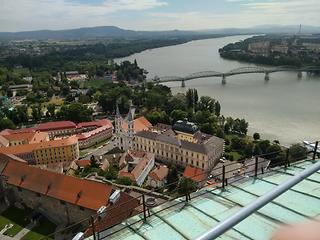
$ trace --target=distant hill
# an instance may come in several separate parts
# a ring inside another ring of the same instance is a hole
[[[91,27],[65,30],[42,30],[18,32],[0,32],[0,39],[5,40],[20,40],[25,39],[46,40],[50,39],[55,40],[73,40],[86,39],[109,38],[165,38],[171,37],[194,36],[200,36],[206,34],[221,34],[225,35],[244,34],[262,34],[283,33],[294,34],[299,32],[299,26],[293,25],[289,26],[271,25],[265,25],[263,26],[258,26],[250,28],[235,28],[213,29],[194,31],[183,31],[179,30],[163,31],[137,31],[122,29],[118,27],[112,26]],[[320,27],[308,26],[302,26],[302,33],[320,33]]]
[[[50,39],[57,40],[73,40],[84,39],[107,38],[138,38],[167,37],[171,37],[189,35],[198,35],[202,34],[198,32],[173,30],[171,31],[139,31],[127,30],[123,29],[113,26],[103,26],[101,27],[93,27],[83,28],[64,30],[39,30],[35,31],[15,32],[0,32],[0,39],[10,40],[13,39],[27,39],[46,40]]]

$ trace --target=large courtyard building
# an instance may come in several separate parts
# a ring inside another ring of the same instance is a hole
[[[39,212],[58,223],[73,223],[81,221],[96,214],[99,209],[104,208],[108,213],[108,208],[117,202],[110,199],[115,190],[110,185],[100,182],[77,178],[45,170],[31,166],[19,161],[7,159],[2,161],[0,160],[0,189],[4,194],[5,202],[10,205],[15,204],[20,204]],[[120,199],[124,196],[128,200],[134,199],[123,192],[117,191]],[[131,215],[127,215],[119,219],[120,221]]]
[[[194,124],[185,120],[183,121],[179,121],[172,127],[168,125],[160,124],[150,130],[142,131],[135,134],[133,146],[135,150],[143,151],[147,151],[155,154],[155,159],[165,163],[179,165],[177,166],[185,167],[188,165],[204,170],[208,170],[212,169],[224,152],[224,140],[220,138],[200,132]]]
[[[107,119],[98,120],[89,122],[83,122],[76,124],[70,121],[59,121],[42,123],[34,128],[29,128],[14,130],[7,129],[0,132],[0,147],[5,147],[17,145],[37,143],[51,140],[55,140],[71,136],[75,136],[78,138],[79,148],[82,149],[87,148],[106,140],[112,137],[113,131],[113,125],[111,121]]]

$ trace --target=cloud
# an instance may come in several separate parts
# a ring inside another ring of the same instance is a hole
[[[122,11],[140,11],[168,5],[168,3],[162,0],[105,0],[98,4],[93,5],[88,3],[82,3],[72,2],[65,0],[0,0],[1,7],[0,10],[0,31],[14,31],[19,30],[63,28],[69,27],[92,26],[101,24],[105,25],[107,24],[111,14]]]
[[[319,0],[215,0],[187,0],[101,0],[101,2],[93,4],[89,1],[74,2],[78,0],[0,0],[0,31],[15,31],[41,29],[61,29],[94,26],[98,26],[115,25],[123,28],[141,30],[155,30],[184,29],[188,30],[233,27],[247,27],[268,24],[297,25],[301,24],[306,25],[319,25],[320,21],[320,7]]]

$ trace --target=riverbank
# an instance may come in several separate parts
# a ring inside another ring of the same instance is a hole
[[[305,140],[313,141],[319,139],[320,127],[318,120],[320,117],[320,109],[311,103],[318,103],[318,89],[320,89],[320,77],[303,75],[299,80],[296,73],[284,72],[270,74],[270,80],[265,83],[263,74],[240,75],[228,77],[226,86],[221,86],[221,78],[206,78],[194,80],[186,82],[186,87],[182,88],[180,82],[165,84],[171,88],[173,94],[177,93],[184,92],[189,88],[196,88],[200,96],[208,95],[218,100],[223,107],[222,115],[235,117],[244,118],[249,122],[249,135],[255,132],[259,132],[264,139],[279,140],[282,144],[287,146],[291,144]],[[195,41],[174,46],[145,51],[141,53],[117,60],[118,61],[131,60],[137,59],[138,65],[149,71],[148,78],[156,76],[185,76],[194,72],[207,71],[213,71],[226,72],[237,68],[257,65],[224,59],[219,56],[218,50],[222,47],[231,42],[236,42],[251,37],[251,35],[245,35]]]

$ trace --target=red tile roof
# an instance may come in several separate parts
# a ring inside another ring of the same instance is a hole
[[[35,143],[43,141],[46,141],[49,137],[47,133],[41,132],[25,132],[21,133],[15,133],[2,136],[4,137],[11,142],[12,141],[21,141],[23,140],[27,142],[25,143]]]
[[[107,126],[112,127],[112,122],[110,120],[106,119],[102,119],[100,120],[88,122],[82,122],[77,125],[78,128],[89,127],[98,127]]]
[[[205,180],[206,176],[204,171],[201,169],[188,165],[185,169],[183,175],[184,177],[189,178],[197,182],[201,182],[201,181]]]
[[[79,167],[82,167],[91,166],[91,161],[89,160],[84,159],[80,160],[77,160],[76,163]]]
[[[139,203],[139,199],[133,197],[126,193],[122,192],[118,201],[113,205],[106,209],[106,216],[100,220],[96,218],[95,225],[95,231],[98,232],[102,231],[115,225],[119,224],[131,216],[132,216],[138,213],[135,209],[136,208],[140,205]],[[92,235],[93,234],[92,229],[90,226],[85,232],[85,236],[88,237]]]
[[[44,149],[56,147],[66,146],[74,144],[76,144],[78,140],[75,136],[70,137],[61,139],[37,143],[28,144],[20,145],[5,147],[0,148],[0,153],[11,154],[16,154],[29,153],[35,150],[40,149]]]
[[[112,131],[112,126],[107,126],[109,125],[105,126],[99,127],[95,129],[88,132],[85,132],[81,134],[78,134],[77,137],[80,141],[83,140],[89,139],[89,138],[94,136],[98,134],[108,130]]]
[[[144,117],[140,117],[134,120],[134,132],[139,132],[145,130],[147,130],[152,127],[152,124]],[[128,125],[125,121],[122,126],[125,130],[128,130]]]
[[[76,128],[76,124],[71,121],[56,121],[54,122],[40,123],[37,128],[37,130],[44,131],[49,131],[63,129],[74,129]]]
[[[21,128],[23,129],[18,129],[14,130],[10,129],[5,129],[0,132],[0,135],[4,136],[7,135],[19,133],[28,133],[37,131],[33,128]]]
[[[153,171],[149,173],[149,177],[150,177],[155,180],[160,181],[161,181],[167,177],[169,170],[167,166],[163,165],[159,166],[153,170]]]
[[[1,174],[8,179],[7,183],[18,187],[42,194],[50,197],[76,205],[96,211],[102,206],[107,206],[109,202],[109,197],[112,191],[112,186],[102,183],[89,180],[81,179],[33,167],[17,161],[9,161]]]

